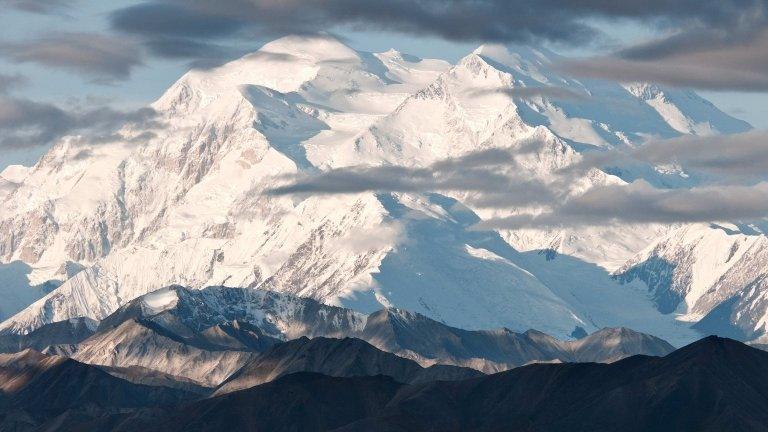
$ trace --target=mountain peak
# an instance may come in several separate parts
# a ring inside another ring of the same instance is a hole
[[[730,338],[713,335],[709,335],[680,349],[680,351],[691,351],[702,352],[704,351],[719,352],[723,350],[737,350],[750,351],[754,349],[743,343]]]
[[[25,365],[38,364],[49,357],[43,354],[38,351],[31,348],[27,348],[15,353],[5,354],[0,354],[0,367],[5,367],[12,364],[23,364]]]
[[[527,63],[539,64],[550,63],[553,59],[557,57],[557,54],[542,48],[520,45],[482,44],[471,53],[500,64],[517,69]]]
[[[768,361],[768,353],[735,340],[728,338],[711,335],[685,346],[670,354],[665,359],[669,361],[677,361],[690,362],[690,364],[708,365],[716,364],[733,368],[740,368],[746,371],[754,367],[755,362]]]
[[[600,334],[607,335],[627,335],[638,334],[640,333],[625,327],[605,327],[591,334],[594,335]]]
[[[26,334],[47,323],[83,315],[100,320],[137,297],[178,280],[194,288],[225,283],[304,295],[320,302],[370,308],[368,301],[405,308],[457,327],[538,328],[563,339],[576,327],[617,322],[614,310],[622,306],[641,311],[618,322],[682,339],[692,333],[660,314],[640,291],[614,303],[615,281],[591,269],[594,263],[619,263],[657,233],[622,225],[620,246],[615,246],[614,231],[510,232],[481,238],[467,226],[496,215],[475,200],[485,194],[395,194],[387,197],[371,193],[297,199],[264,193],[304,170],[387,164],[424,168],[438,160],[488,149],[515,150],[535,140],[535,150],[515,155],[515,162],[536,180],[556,188],[552,173],[576,161],[578,149],[639,143],[642,137],[673,135],[673,130],[654,109],[613,83],[607,90],[562,79],[548,66],[544,49],[484,44],[455,68],[427,59],[418,63],[391,61],[394,51],[385,55],[357,52],[332,36],[286,36],[269,43],[256,53],[210,70],[195,70],[180,80],[154,105],[165,124],[145,146],[118,145],[68,165],[48,157],[29,173],[8,176],[24,179],[0,205],[0,251],[6,261],[18,259],[35,268],[30,280],[43,282],[61,275],[69,279],[47,297],[0,326],[0,330]],[[159,314],[210,323],[210,315],[230,321],[250,314],[250,308],[217,311],[215,302],[227,299],[227,289],[214,289],[195,294],[177,289],[178,301],[170,291],[153,294],[121,311],[138,316]],[[573,272],[561,264],[542,264],[519,253],[548,248],[557,243],[563,255],[573,255],[586,272]],[[283,300],[276,294],[251,294],[236,297],[275,318],[275,323],[296,323],[276,306]],[[598,171],[551,192],[572,194],[609,181]],[[545,86],[558,86],[594,96],[578,103],[546,97]],[[364,327],[364,316],[337,311],[353,327]],[[70,261],[85,269],[70,277],[61,267]],[[594,287],[574,298],[562,294],[582,286]],[[316,306],[305,301],[287,300],[295,310]],[[409,234],[409,247],[397,248],[400,231]],[[296,328],[267,333],[288,338]],[[393,319],[393,323],[420,318],[409,315]],[[58,145],[53,155],[72,149]],[[615,102],[626,109],[608,109]],[[398,233],[389,234],[390,221]],[[533,91],[514,93],[525,86]],[[366,239],[364,248],[355,239]]]
[[[282,37],[266,44],[256,52],[265,53],[282,54],[312,60],[332,61],[356,59],[359,58],[357,52],[343,43],[337,38],[333,36],[320,34],[321,35],[291,35]]]

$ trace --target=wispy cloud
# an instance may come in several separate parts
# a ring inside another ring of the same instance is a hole
[[[709,174],[723,181],[738,182],[768,180],[768,132],[756,130],[737,134],[705,136],[683,136],[676,138],[660,140],[651,140],[633,149],[616,149],[586,153],[579,163],[563,170],[568,173],[603,167],[634,163],[647,163],[653,165],[677,165],[688,171]]]
[[[502,87],[494,89],[481,89],[475,90],[471,93],[476,96],[480,96],[492,94],[503,94],[513,98],[525,100],[534,99],[540,97],[563,100],[583,100],[590,97],[587,93],[575,91],[567,88],[555,86],[540,86],[538,87]]]
[[[559,65],[565,71],[575,75],[626,82],[638,81],[655,82],[673,86],[721,91],[726,90],[763,92],[768,91],[768,22],[762,9],[746,23],[728,30],[697,28],[680,31],[668,37],[626,48],[610,56],[566,61]]]
[[[18,74],[6,74],[0,73],[0,94],[4,94],[18,89],[26,85],[28,80],[25,76]]]
[[[675,223],[731,221],[753,221],[768,217],[768,183],[764,182],[768,171],[768,156],[765,132],[749,132],[737,135],[706,137],[684,137],[649,142],[635,149],[588,153],[579,163],[555,172],[546,183],[532,178],[516,161],[516,156],[535,150],[536,145],[530,144],[515,150],[491,149],[437,162],[423,168],[396,166],[350,167],[289,179],[289,183],[268,192],[275,195],[298,194],[337,194],[367,192],[444,192],[464,194],[466,203],[474,206],[508,211],[514,215],[482,221],[476,229],[510,229],[636,223]],[[589,175],[590,171],[600,166],[639,162],[653,164],[677,164],[709,174],[720,180],[729,179],[726,183],[708,184],[686,189],[658,189],[641,179],[632,183],[598,184],[583,192],[569,192],[568,185]]]
[[[764,0],[632,0],[617,2],[594,0],[394,0],[383,2],[376,0],[195,0],[154,0],[116,10],[110,17],[113,30],[138,38],[153,55],[175,59],[184,58],[206,62],[219,62],[242,53],[233,48],[234,40],[249,41],[289,34],[312,34],[340,29],[381,30],[421,36],[434,36],[455,41],[533,43],[551,42],[562,45],[586,46],[607,43],[611,38],[592,23],[601,20],[632,21],[649,25],[663,35],[659,39],[619,50],[613,55],[567,62],[560,66],[568,72],[579,76],[622,81],[652,81],[674,86],[717,90],[768,91],[768,7]],[[513,97],[526,98],[536,97],[528,90],[522,90]],[[568,98],[576,96],[563,92],[550,97]]]
[[[763,0],[631,0],[619,2],[609,2],[594,0],[417,0],[392,0],[385,2],[374,0],[199,0],[191,1],[171,0],[157,0],[116,10],[111,19],[115,29],[151,39],[159,36],[188,39],[216,39],[237,35],[279,35],[289,33],[314,33],[340,27],[358,29],[381,30],[438,37],[458,41],[518,42],[526,43],[546,41],[571,45],[588,44],[606,39],[606,35],[591,24],[596,19],[620,19],[635,20],[665,28],[684,28],[731,29],[744,20],[745,15],[758,13]]]
[[[0,97],[0,148],[16,148],[48,145],[67,135],[74,134],[84,134],[82,139],[93,143],[104,141],[106,137],[118,138],[113,134],[123,126],[130,125],[140,128],[159,127],[157,113],[148,107],[132,111],[121,111],[106,107],[95,107],[85,111],[81,110],[68,111],[51,104],[37,102],[22,98]]]
[[[141,53],[138,47],[129,40],[100,34],[82,33],[51,33],[28,40],[17,42],[7,42],[0,44],[0,54],[17,63],[25,63],[30,62],[48,66],[58,67],[85,74],[98,82],[107,82],[128,78],[133,68],[142,64]]]
[[[10,8],[32,13],[45,14],[59,13],[68,9],[73,5],[74,1],[70,0],[0,0],[0,5],[4,8]]]
[[[271,189],[267,193],[274,195],[303,194],[341,194],[367,192],[414,192],[455,191],[479,193],[475,198],[478,205],[525,205],[552,201],[553,197],[548,187],[537,181],[520,177],[516,171],[516,163],[512,152],[500,149],[492,149],[471,153],[461,157],[441,160],[426,167],[410,167],[388,165],[341,168],[290,179],[289,184]]]
[[[761,220],[768,216],[768,182],[752,186],[708,186],[689,189],[658,189],[641,180],[627,185],[612,185],[595,187],[580,195],[575,196],[554,205],[550,211],[539,214],[524,214],[486,220],[477,224],[476,229],[510,229],[594,225],[625,223],[669,223]]]

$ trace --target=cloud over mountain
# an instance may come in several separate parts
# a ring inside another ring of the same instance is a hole
[[[92,108],[87,110],[67,110],[52,104],[38,102],[22,98],[0,96],[0,129],[3,133],[0,143],[0,148],[13,148],[48,145],[65,136],[73,134],[83,134],[80,138],[83,142],[93,143],[106,139],[127,123],[144,128],[156,126],[156,112],[149,107],[131,111],[122,111],[107,107]]]
[[[478,41],[508,43],[552,43],[569,46],[592,46],[615,42],[594,23],[603,20],[624,20],[651,27],[662,36],[655,40],[621,49],[615,55],[565,63],[562,67],[583,76],[625,81],[656,81],[671,85],[719,90],[762,91],[768,89],[768,76],[764,36],[768,23],[765,0],[645,1],[606,2],[594,0],[505,1],[501,0],[397,0],[384,3],[372,0],[273,1],[257,0],[199,0],[192,2],[173,0],[157,0],[115,10],[111,16],[112,29],[139,37],[154,55],[171,58],[220,59],[235,55],[233,48],[221,42],[231,38],[254,39],[290,33],[309,34],[340,29],[375,30],[441,38],[452,41]]]
[[[129,40],[101,34],[72,32],[53,32],[27,40],[21,41],[0,43],[0,54],[16,63],[35,63],[47,66],[58,67],[86,75],[99,82],[108,82],[128,78],[133,68],[142,64],[140,49]]]
[[[494,202],[498,204],[503,202],[507,205],[549,202],[554,199],[553,193],[540,182],[515,175],[515,161],[512,152],[500,149],[490,149],[474,152],[460,157],[440,160],[427,167],[411,167],[386,165],[380,166],[339,168],[317,174],[311,174],[292,179],[291,183],[271,189],[268,193],[274,195],[299,194],[340,194],[366,192],[426,192],[451,190],[483,193],[482,201],[487,203]],[[499,200],[502,196],[508,199]]]
[[[708,222],[729,220],[752,221],[762,219],[768,214],[768,183],[761,183],[755,186],[706,186],[687,189],[656,189],[645,181],[639,180],[627,185],[614,185],[595,187],[582,194],[555,204],[551,211],[536,215],[524,214],[486,220],[476,225],[477,229],[548,227],[598,226],[608,223],[663,223]]]
[[[591,0],[568,1],[556,0],[510,2],[499,0],[425,0],[413,1],[397,0],[389,2],[343,0],[299,1],[228,0],[224,1],[200,0],[189,2],[166,0],[129,7],[115,13],[112,20],[115,27],[138,33],[157,33],[199,37],[227,35],[247,23],[260,29],[276,32],[314,32],[336,26],[364,26],[376,29],[442,37],[451,40],[518,42],[544,40],[567,43],[584,43],[599,37],[601,33],[587,21],[596,18],[629,19],[649,22],[662,26],[706,26],[710,28],[726,28],[743,20],[745,15],[759,10],[764,4],[762,0],[702,1],[632,1],[613,3]],[[190,31],[195,23],[202,23],[200,30]],[[178,22],[171,19],[174,15],[179,17]]]

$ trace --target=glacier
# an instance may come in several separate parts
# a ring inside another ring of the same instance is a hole
[[[552,181],[554,173],[579,161],[584,152],[641,145],[645,139],[745,131],[751,126],[729,116],[695,93],[647,84],[623,84],[573,79],[551,66],[560,57],[546,50],[520,46],[483,45],[453,65],[441,60],[421,59],[392,50],[382,53],[359,52],[328,36],[288,36],[266,44],[256,52],[213,69],[188,71],[150,106],[160,115],[158,125],[120,130],[121,139],[96,143],[74,136],[58,141],[34,166],[8,168],[0,174],[0,261],[28,265],[27,287],[61,280],[54,290],[23,297],[30,304],[0,325],[0,331],[24,334],[49,323],[76,317],[102,319],[135,298],[167,285],[252,287],[303,296],[368,313],[389,306],[410,310],[454,326],[471,329],[505,327],[521,332],[533,328],[560,338],[571,338],[577,327],[591,332],[604,327],[628,327],[664,338],[679,346],[701,334],[693,325],[726,301],[731,308],[726,315],[748,340],[764,336],[768,304],[760,249],[765,236],[736,227],[733,235],[713,225],[635,225],[478,231],[472,227],[479,221],[521,211],[481,206],[469,192],[447,191],[278,196],[266,192],[301,174],[362,165],[419,167],[497,147],[512,152],[524,176],[543,182],[566,196],[580,194],[594,186],[623,183],[638,178],[671,188],[692,181],[677,171],[654,167],[610,173],[595,168],[563,185]],[[557,87],[585,97],[565,98],[543,92],[522,97],[503,89]],[[733,257],[715,266],[708,261],[733,250]],[[662,259],[669,265],[645,265]]]

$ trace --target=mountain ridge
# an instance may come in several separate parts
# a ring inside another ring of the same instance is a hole
[[[413,310],[462,328],[507,327],[520,332],[532,327],[565,339],[579,327],[591,332],[603,327],[625,326],[660,335],[680,345],[698,336],[688,323],[658,309],[641,278],[626,278],[624,287],[610,273],[674,228],[625,226],[576,229],[533,229],[475,232],[470,228],[476,221],[509,214],[506,210],[481,208],[466,193],[367,193],[302,197],[278,196],[266,192],[293,176],[359,164],[420,166],[490,148],[510,150],[528,177],[546,180],[554,171],[579,161],[583,149],[637,146],[645,136],[673,137],[684,124],[694,133],[748,128],[699,98],[684,99],[672,90],[656,87],[633,92],[618,84],[573,80],[554,70],[547,51],[486,45],[453,65],[390,53],[359,53],[335,39],[291,37],[267,44],[262,50],[211,70],[195,70],[185,75],[151,106],[160,116],[155,126],[120,131],[133,145],[120,141],[92,145],[68,138],[56,144],[36,165],[15,178],[0,210],[0,256],[4,262],[21,260],[31,265],[30,283],[64,278],[64,284],[0,325],[2,332],[28,333],[48,323],[83,316],[101,320],[135,297],[174,283],[198,287],[227,284],[256,287],[309,297],[369,313],[388,305]],[[596,169],[566,185],[562,193],[575,195],[598,185],[619,184],[627,180]],[[753,299],[738,303],[741,311],[750,305],[759,309],[746,317],[728,319],[757,338],[762,303]],[[514,97],[515,89],[555,87],[589,96],[579,101],[540,94]],[[640,174],[660,184],[686,184],[684,175],[651,168]],[[537,144],[530,154],[520,149],[531,142]],[[706,308],[726,300],[717,297]],[[623,106],[621,113],[608,107]]]
[[[302,346],[301,338],[359,339],[386,353],[408,359],[425,368],[452,365],[492,373],[536,362],[600,361],[609,362],[634,354],[663,355],[675,350],[670,344],[652,336],[625,329],[603,329],[575,340],[559,340],[533,329],[519,334],[506,329],[472,331],[451,327],[416,313],[393,309],[384,309],[366,316],[351,310],[327,306],[310,299],[247,288],[210,287],[200,290],[173,287],[161,289],[132,301],[101,322],[95,332],[76,342],[48,337],[47,324],[27,338],[28,345],[35,347],[50,343],[45,352],[62,354],[88,364],[114,368],[140,368],[194,382],[202,386],[215,387],[249,362],[263,362],[262,356],[286,344]]]
[[[167,416],[156,425],[154,431],[172,427],[198,431],[216,430],[222,428],[286,430],[382,431],[461,430],[546,430],[557,431],[580,430],[623,430],[632,431],[655,430],[708,431],[765,430],[768,399],[765,370],[768,354],[735,341],[716,337],[707,337],[663,357],[634,356],[611,364],[581,363],[531,365],[492,375],[456,381],[437,381],[413,385],[401,384],[385,376],[340,378],[305,372],[288,375],[268,384],[193,403]],[[342,410],[332,409],[329,405],[340,400]],[[306,406],[307,410],[297,410],[296,406]]]

